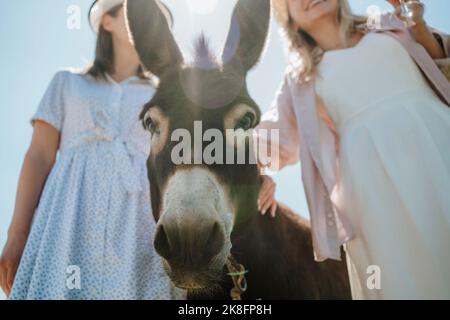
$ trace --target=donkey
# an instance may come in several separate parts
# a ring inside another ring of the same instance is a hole
[[[143,65],[160,79],[159,86],[151,101],[144,106],[141,117],[144,127],[151,132],[151,153],[147,162],[152,208],[157,227],[154,242],[155,249],[163,259],[167,273],[178,288],[188,289],[188,297],[194,299],[230,299],[230,289],[233,298],[254,299],[350,299],[350,290],[345,262],[329,261],[318,263],[314,261],[311,234],[308,222],[285,207],[279,205],[275,219],[258,214],[257,200],[261,179],[257,165],[249,162],[244,164],[214,163],[173,163],[172,153],[177,144],[172,135],[178,128],[195,136],[195,121],[200,121],[204,130],[212,129],[224,134],[227,129],[249,131],[257,125],[260,119],[260,110],[247,91],[246,75],[257,63],[264,49],[270,22],[270,0],[239,0],[234,9],[232,20],[221,61],[212,55],[204,38],[200,38],[196,46],[196,54],[193,64],[186,64],[160,8],[157,0],[128,0],[125,5],[129,32]],[[198,150],[193,149],[183,153],[183,159],[194,159]],[[228,271],[238,271],[241,266],[246,270],[245,279],[248,285],[246,292],[242,271],[230,276]],[[230,148],[243,148],[248,152],[251,145],[247,142]],[[204,142],[200,147],[200,153],[207,147]],[[228,140],[222,151],[231,147]]]

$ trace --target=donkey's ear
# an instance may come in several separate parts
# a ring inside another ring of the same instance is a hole
[[[169,27],[167,20],[160,7],[163,5],[156,2],[160,0],[126,0],[125,5],[127,24],[128,30],[137,52],[143,65],[156,76],[161,77],[168,69],[180,67],[183,61],[182,54]]]
[[[271,9],[270,0],[239,0],[234,9],[229,33],[225,45],[222,60],[224,64],[234,64],[239,61],[245,72],[246,72],[256,65],[264,49],[269,29]]]

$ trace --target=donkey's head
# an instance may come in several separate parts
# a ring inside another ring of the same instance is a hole
[[[235,8],[228,37],[220,61],[211,54],[205,40],[201,37],[196,46],[196,54],[193,63],[186,64],[156,0],[129,0],[126,5],[129,30],[142,63],[160,79],[157,91],[151,101],[145,105],[141,117],[144,125],[152,134],[152,151],[147,163],[150,183],[153,214],[158,222],[154,244],[157,251],[164,259],[167,272],[178,287],[193,289],[211,287],[222,272],[231,249],[231,233],[253,217],[249,214],[257,212],[256,201],[259,185],[257,168],[251,158],[251,130],[260,120],[260,110],[247,91],[246,74],[258,61],[265,45],[270,19],[270,0],[239,0]]]

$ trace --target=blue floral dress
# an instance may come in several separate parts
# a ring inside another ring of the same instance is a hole
[[[154,90],[149,81],[133,77],[121,83],[117,83],[108,76],[108,81],[98,81],[88,75],[62,71],[56,74],[46,92],[32,121],[39,119],[50,124],[60,131],[61,137],[58,158],[46,182],[14,283],[10,299],[184,299],[184,292],[174,288],[163,270],[162,262],[153,248],[153,238],[155,226],[151,210],[146,167],[146,161],[150,148],[150,136],[143,128],[138,118],[142,105],[149,101]]]

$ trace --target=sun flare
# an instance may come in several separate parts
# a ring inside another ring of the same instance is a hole
[[[209,14],[214,11],[218,3],[218,0],[186,0],[189,8],[193,13],[204,15]]]

